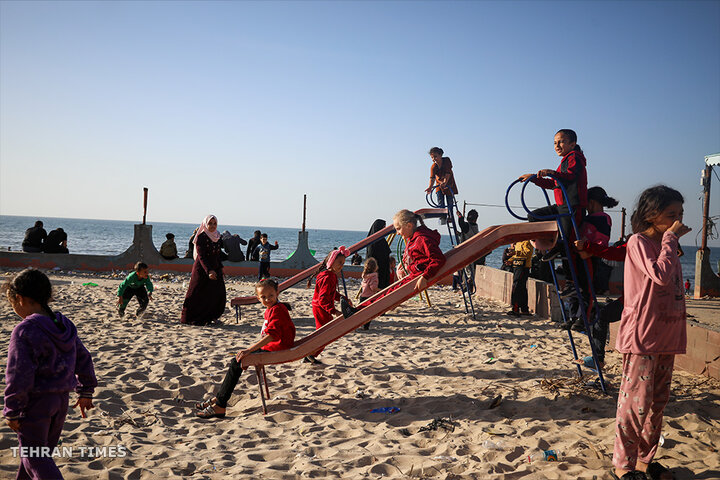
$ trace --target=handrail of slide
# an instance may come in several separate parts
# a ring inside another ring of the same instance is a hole
[[[249,355],[242,359],[243,368],[285,363],[299,360],[358,328],[369,321],[406,301],[418,293],[415,290],[415,282],[411,282],[384,296],[382,291],[371,298],[382,297],[360,310],[346,320],[341,314],[319,329],[299,340],[290,349]],[[435,284],[441,279],[466,266],[499,246],[532,238],[537,239],[554,238],[557,233],[557,222],[547,222],[521,223],[489,227],[446,253],[446,262],[436,275],[427,280],[428,286]]]
[[[362,240],[348,248],[351,254],[362,249],[373,243],[378,241],[394,231],[393,225],[389,225],[372,235]],[[278,291],[281,292],[293,286],[312,275],[316,272],[318,266],[317,264],[300,272],[279,284]],[[253,295],[251,296],[236,297],[231,300],[231,306],[248,305],[258,303],[257,297]],[[442,208],[424,208],[415,211],[415,213],[429,217],[438,216],[446,213],[446,209]]]

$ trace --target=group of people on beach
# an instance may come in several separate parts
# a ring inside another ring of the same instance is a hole
[[[68,238],[67,234],[63,229],[59,227],[47,233],[41,220],[37,220],[34,225],[26,230],[22,245],[22,251],[29,253],[58,253],[65,254],[69,253],[67,246],[67,242]]]
[[[678,254],[678,239],[691,230],[682,223],[684,199],[679,192],[662,184],[642,191],[632,216],[633,235],[622,246],[609,246],[609,219],[598,213],[590,200],[606,205],[605,196],[593,197],[587,189],[586,160],[573,130],[562,129],[554,136],[555,150],[561,160],[557,170],[545,169],[519,178],[555,191],[556,204],[533,212],[529,220],[558,219],[563,235],[575,246],[571,256],[563,260],[576,270],[582,298],[588,287],[579,271],[586,267],[585,277],[592,278],[592,263],[580,261],[593,256],[625,261],[624,289],[616,348],[622,355],[622,379],[618,394],[612,476],[627,480],[651,478],[667,480],[675,477],[654,459],[661,431],[663,412],[669,398],[674,356],[686,352],[685,300]],[[71,321],[48,306],[52,294],[49,279],[37,269],[20,271],[6,286],[7,298],[22,321],[13,329],[8,354],[4,414],[10,427],[18,433],[19,446],[55,447],[66,415],[70,390],[80,394],[76,404],[84,418],[86,410],[93,408],[92,395],[97,383],[90,354],[83,346]],[[318,329],[341,315],[348,317],[404,285],[412,284],[416,293],[425,290],[437,277],[446,260],[439,247],[440,233],[425,226],[422,217],[409,210],[399,210],[393,217],[393,229],[407,243],[393,279],[390,270],[389,246],[381,240],[368,251],[363,277],[363,290],[357,307],[338,291],[338,276],[351,252],[342,246],[329,252],[317,271],[311,309]],[[292,348],[296,330],[289,313],[291,308],[279,300],[278,282],[263,277],[255,286],[255,295],[266,310],[259,340],[236,353],[215,396],[197,404],[197,416],[204,418],[224,418],[229,399],[242,373],[242,359],[251,354]],[[195,262],[181,317],[183,323],[202,325],[220,317],[226,307],[217,218],[209,214],[199,227],[193,240]],[[451,222],[456,189],[449,160],[437,146],[430,153],[433,163],[429,193],[436,189],[439,204],[447,206]],[[140,290],[152,291],[145,264],[138,264],[118,290],[118,309],[122,313],[133,296],[139,297],[141,315],[148,303]],[[62,478],[51,457],[22,457],[18,478]],[[547,261],[564,254],[557,245],[549,245],[543,255]],[[374,222],[370,235],[385,228],[384,220]],[[305,362],[318,363],[319,350],[305,358]],[[570,214],[584,234],[575,237]],[[589,302],[577,300],[581,307]]]

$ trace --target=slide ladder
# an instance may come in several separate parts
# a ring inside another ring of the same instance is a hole
[[[444,210],[444,214],[438,216],[442,218],[447,214],[447,219],[446,223],[448,228],[448,233],[453,247],[460,243],[460,238],[453,210],[457,210],[457,203],[454,195],[452,195],[452,202],[444,207],[436,203],[431,192],[426,194],[426,200],[429,205],[437,209]],[[476,318],[474,306],[472,298],[475,288],[474,282],[471,282],[471,276],[467,274],[465,268],[458,271],[461,281],[461,291],[463,298],[466,313],[470,313],[473,319]],[[432,218],[432,216],[424,215],[428,218]]]
[[[569,215],[576,238],[579,238],[579,230],[575,219],[574,212],[568,201],[568,196],[562,183],[557,180],[556,184],[560,186],[565,203],[569,207],[569,212],[556,215],[540,216],[533,213],[527,206],[525,202],[525,192],[527,185],[538,176],[534,174],[523,182],[519,179],[510,184],[506,192],[505,202],[508,212],[514,217],[521,220],[527,220],[531,217],[540,221],[553,220],[558,224],[559,240],[563,245],[570,272],[570,276],[573,282],[574,290],[580,305],[579,311],[585,327],[585,331],[591,348],[591,353],[602,392],[608,394],[602,371],[599,365],[597,354],[592,337],[591,325],[598,321],[599,311],[593,286],[591,273],[592,271],[589,260],[585,260],[585,271],[589,293],[589,304],[586,303],[581,291],[573,258],[573,250],[570,244],[569,232],[565,232],[560,219]],[[527,213],[526,217],[517,215],[509,205],[509,193],[517,183],[523,183],[520,197],[522,206]],[[556,274],[554,261],[550,260],[550,264],[553,282],[560,306],[564,324],[569,325]],[[567,330],[573,356],[577,364],[577,371],[581,378],[583,374],[573,337],[571,327]],[[542,189],[547,204],[552,205],[546,190]],[[589,317],[594,308],[595,313],[591,321]],[[552,174],[547,176],[556,179]]]
[[[254,353],[243,358],[241,363],[243,368],[255,367],[263,409],[263,413],[267,413],[265,398],[269,393],[265,371],[266,365],[287,363],[300,360],[340,338],[418,294],[415,289],[416,281],[403,284],[399,281],[370,298],[371,303],[359,310],[347,319],[340,315],[309,335],[296,341],[291,349],[269,352]],[[435,275],[427,279],[428,287],[456,271],[465,267],[500,246],[513,242],[531,239],[554,239],[557,235],[557,223],[553,222],[522,223],[488,227],[461,244],[445,253],[446,263]]]

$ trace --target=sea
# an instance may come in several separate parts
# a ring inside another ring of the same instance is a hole
[[[33,226],[36,220],[43,221],[45,230],[49,231],[59,227],[63,228],[68,235],[68,248],[72,254],[118,255],[131,246],[136,222],[128,221],[17,216],[0,215],[0,250],[20,251],[25,230]],[[281,261],[291,256],[297,245],[299,229],[264,226],[219,225],[220,232],[227,230],[248,241],[256,229],[268,234],[268,238],[271,243],[278,241],[279,249],[272,252],[272,261]],[[322,260],[329,251],[341,245],[350,246],[360,241],[367,236],[367,231],[316,229],[308,229],[309,247],[318,261]],[[187,249],[189,239],[197,224],[185,223],[153,222],[153,242],[158,249],[166,239],[165,234],[174,233],[179,255],[183,255]],[[682,245],[685,255],[681,257],[684,278],[694,280],[696,246]],[[437,229],[442,234],[441,249],[445,251],[451,248],[450,238],[447,232],[447,227],[439,224],[438,220],[428,220],[428,227]],[[487,256],[486,265],[496,268],[500,268],[503,248],[498,248]],[[711,267],[716,271],[720,258],[720,247],[713,247],[711,251]],[[391,248],[397,259],[400,253],[397,249],[398,242],[394,242]],[[364,250],[359,253],[364,256]]]

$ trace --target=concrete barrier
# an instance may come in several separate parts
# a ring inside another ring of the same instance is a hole
[[[476,296],[491,298],[511,306],[512,280],[512,273],[479,264],[476,268],[475,282]],[[558,322],[562,320],[562,316],[554,285],[549,283],[530,278],[528,282],[528,305],[531,312],[542,318],[550,318]]]

